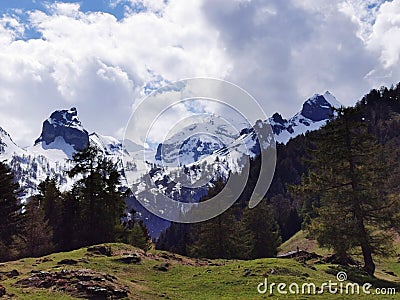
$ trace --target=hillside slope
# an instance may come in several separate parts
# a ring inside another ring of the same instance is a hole
[[[273,295],[260,295],[257,291],[257,287],[268,275],[268,282],[299,283],[314,283],[319,285],[323,282],[334,281],[339,270],[337,266],[320,263],[300,262],[290,259],[260,259],[252,261],[224,260],[198,260],[158,251],[144,252],[131,246],[122,244],[109,244],[75,250],[71,252],[52,254],[42,258],[29,258],[0,264],[0,292],[2,284],[8,293],[1,299],[75,299],[79,298],[100,299],[267,299],[315,299],[344,299],[339,296],[326,293],[322,295],[280,295],[275,289]],[[377,286],[397,286],[398,278],[391,275],[391,282],[364,277],[351,270],[346,270],[351,277],[360,282],[370,282]],[[380,295],[354,295],[349,299],[383,299]],[[400,299],[400,296],[391,296],[386,295],[384,299]],[[400,275],[398,267],[393,274]]]

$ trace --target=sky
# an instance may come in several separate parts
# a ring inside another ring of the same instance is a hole
[[[343,104],[352,105],[371,89],[398,83],[400,79],[400,0],[269,0],[96,0],[69,1],[1,0],[0,5],[0,126],[10,133],[15,142],[22,146],[29,146],[40,135],[42,122],[55,110],[77,107],[80,119],[87,130],[121,138],[133,107],[148,93],[167,83],[190,77],[209,77],[227,80],[249,92],[261,105],[268,116],[277,111],[287,118],[299,111],[303,102],[314,94],[329,90]]]

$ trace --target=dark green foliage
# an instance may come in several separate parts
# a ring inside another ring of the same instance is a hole
[[[221,214],[209,220],[196,224],[192,224],[191,229],[191,239],[193,242],[189,248],[189,254],[197,257],[237,259],[250,259],[253,246],[253,237],[251,233],[240,220],[240,206],[238,202]],[[213,187],[209,189],[208,195],[200,201],[205,201],[219,194],[224,187],[224,181],[221,179],[215,183]],[[228,190],[227,195],[228,198],[230,194]]]
[[[192,243],[191,233],[190,235],[191,224],[177,223],[172,223],[159,237],[156,242],[156,249],[170,251],[182,255],[189,256],[189,247]]]
[[[251,254],[251,258],[275,257],[277,253],[277,249],[281,242],[279,227],[275,219],[272,206],[267,204],[265,200],[256,207],[252,209],[247,208],[244,213],[242,222],[247,230],[249,230],[253,237],[253,242]]]
[[[20,257],[39,257],[50,253],[54,250],[53,239],[53,233],[48,221],[46,220],[44,212],[39,205],[39,201],[35,198],[31,198],[25,206],[23,216],[22,228],[20,233],[15,238],[15,244],[14,246],[16,251]]]
[[[273,212],[273,216],[279,226],[281,233],[282,240],[284,241],[288,239],[301,229],[301,225],[302,220],[297,211],[296,207],[295,207],[291,198],[279,194],[272,197],[268,202],[270,206],[270,210]]]
[[[143,223],[138,221],[134,224],[132,228],[128,230],[127,235],[127,243],[146,251],[150,250],[152,245],[150,236],[147,229]]]
[[[64,219],[62,218],[63,212],[63,199],[61,193],[57,187],[57,183],[55,178],[46,178],[45,181],[40,183],[38,187],[39,193],[34,197],[39,201],[41,209],[43,210],[45,218],[48,222],[52,229],[53,233],[53,241],[54,245],[60,245],[64,244],[63,227],[63,223]]]
[[[0,260],[6,260],[10,258],[10,248],[13,242],[14,236],[18,234],[21,226],[21,209],[22,207],[19,200],[18,201],[19,186],[16,182],[13,174],[10,168],[4,163],[0,161]]]
[[[79,213],[78,220],[78,244],[83,246],[88,245],[114,241],[116,240],[119,226],[125,210],[125,194],[118,190],[120,175],[113,163],[102,156],[100,152],[94,146],[89,147],[73,155],[73,163],[76,165],[69,171],[69,176],[73,177],[79,174],[83,177],[74,185],[72,193],[78,202],[78,209]]]
[[[305,212],[311,219],[309,229],[322,246],[333,248],[340,258],[344,260],[349,251],[356,246],[360,246],[364,255],[365,268],[368,273],[374,274],[375,266],[372,258],[372,254],[388,254],[388,247],[391,240],[386,234],[382,239],[381,230],[387,230],[396,223],[399,211],[398,197],[391,196],[387,185],[388,169],[382,148],[368,131],[368,126],[361,107],[342,109],[337,110],[338,117],[320,130],[315,140],[316,148],[312,150],[312,158],[309,162],[309,168],[308,176],[303,178],[301,186],[293,188],[293,192],[302,200]]]
[[[249,259],[251,256],[253,248],[253,237],[250,231],[245,227],[243,223],[235,217],[234,212],[235,208],[231,208],[220,215],[210,220],[201,223],[192,227],[195,231],[191,234],[195,234],[195,241],[190,248],[190,255],[197,257],[215,258],[238,259]]]
[[[241,220],[241,212],[240,205],[237,203],[226,211],[212,219],[196,224],[178,224],[174,223],[161,236],[157,242],[156,247],[158,249],[173,251],[177,253],[199,257],[216,258],[228,258],[248,259],[251,257],[254,246],[253,234],[245,225]],[[214,184],[214,187],[209,190],[208,195],[201,201],[205,201],[217,195],[224,187],[224,181],[220,180]]]
[[[122,225],[121,230],[121,234],[120,239],[121,241],[132,245],[146,251],[150,250],[152,246],[152,242],[151,237],[148,230],[143,221],[139,219],[136,211],[132,209],[129,215],[129,220]]]

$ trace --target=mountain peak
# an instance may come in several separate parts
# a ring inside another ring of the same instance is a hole
[[[336,103],[332,103],[328,102],[328,99],[331,101],[336,100],[334,96],[327,91],[324,95],[315,94],[304,103],[302,108],[301,115],[306,118],[312,121],[316,122],[328,119],[333,112],[333,108],[334,108]],[[325,96],[328,98],[326,99]]]
[[[72,109],[66,110],[58,110],[53,112],[50,116],[48,120],[50,124],[55,125],[71,127],[79,127],[81,128],[82,126],[77,114],[77,109],[74,107],[70,108]]]
[[[272,121],[275,123],[281,124],[282,125],[286,123],[288,121],[285,119],[283,119],[282,115],[276,112],[277,113],[274,113],[272,117]]]
[[[323,94],[315,94],[303,103],[302,110],[286,121],[279,113],[275,113],[268,121],[274,132],[276,141],[283,143],[287,142],[292,138],[308,131],[316,130],[323,126],[333,113],[333,108],[338,108],[342,106],[340,102],[335,97],[335,96],[328,91]]]
[[[43,142],[45,146],[48,146],[55,142],[56,138],[58,141],[62,138],[65,142],[71,146],[76,150],[80,150],[86,148],[89,143],[89,136],[87,131],[83,128],[78,116],[77,108],[73,107],[68,110],[57,110],[52,113],[48,119],[43,122],[43,126],[41,136],[35,141],[35,145]],[[57,148],[61,147],[59,142],[55,144],[57,144]]]

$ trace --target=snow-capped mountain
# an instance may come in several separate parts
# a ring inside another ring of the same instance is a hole
[[[24,153],[23,149],[16,145],[9,134],[3,129],[0,126],[0,153],[1,157],[5,158],[9,158],[10,157],[15,153],[21,155]]]
[[[69,110],[58,110],[52,113],[50,117],[43,122],[43,127],[41,135],[35,142],[35,145],[41,144],[42,149],[57,149],[67,151],[65,152],[69,157],[71,154],[71,148],[74,150],[80,150],[86,148],[89,143],[89,136],[87,131],[83,127],[77,115],[77,109],[74,107]],[[66,146],[65,150],[63,146]]]
[[[268,120],[274,132],[276,141],[282,143],[287,143],[290,139],[306,132],[316,130],[325,125],[327,121],[333,113],[332,108],[339,108],[341,105],[331,93],[328,91],[322,95],[316,94],[303,103],[302,110],[288,120],[284,119],[279,113],[276,113]]]
[[[138,185],[140,181],[140,176],[148,172],[149,168],[143,160],[143,147],[125,139],[125,146],[121,141],[109,136],[104,136],[97,133],[88,134],[80,122],[76,109],[72,108],[68,110],[59,110],[52,113],[48,119],[43,122],[41,135],[35,142],[33,146],[23,149],[16,145],[9,134],[4,130],[0,128],[0,160],[5,160],[13,171],[23,191],[20,198],[24,201],[36,193],[38,185],[48,177],[55,178],[59,185],[61,191],[70,190],[76,179],[70,179],[65,172],[72,168],[71,158],[74,153],[90,144],[98,148],[103,155],[114,162],[123,175],[122,155],[130,157],[133,162],[132,168],[136,173]],[[128,210],[133,207],[138,211],[147,225],[152,236],[157,237],[170,223],[151,214],[138,203],[134,196],[127,199]],[[121,182],[123,186],[128,186],[123,177]],[[155,157],[153,153],[147,157]]]
[[[58,110],[52,113],[48,119],[44,121],[40,137],[35,141],[34,145],[23,149],[17,146],[12,140],[9,134],[0,128],[0,159],[5,159],[13,170],[24,192],[23,198],[27,198],[36,193],[38,184],[48,177],[52,177],[56,178],[62,191],[67,190],[71,187],[74,181],[65,174],[71,167],[71,163],[69,160],[76,151],[85,148],[90,143],[94,145],[105,155],[111,158],[122,167],[119,157],[122,153],[122,143],[114,138],[100,135],[96,133],[89,134],[84,128],[79,120],[76,108],[72,108],[68,110]]]
[[[156,162],[174,166],[191,164],[197,161],[201,161],[205,157],[218,155],[223,156],[230,155],[238,159],[245,154],[250,156],[254,156],[260,154],[260,147],[257,143],[257,138],[253,127],[245,127],[238,133],[217,118],[212,116],[206,118],[199,123],[182,128],[180,131],[159,145],[155,156]],[[327,121],[333,113],[333,109],[342,106],[328,90],[322,95],[316,94],[304,102],[301,111],[288,120],[284,119],[279,113],[275,113],[271,118],[262,122],[258,121],[258,126],[263,125],[260,123],[269,123],[273,131],[275,142],[286,143],[292,138],[310,131],[316,130],[325,125]],[[198,132],[202,134],[195,134]]]
[[[171,166],[186,165],[193,163],[232,143],[239,135],[238,130],[228,124],[223,120],[214,115],[199,116],[194,123],[182,127],[174,134],[163,142],[158,145],[155,157],[157,162],[161,162],[165,165]]]
[[[9,134],[0,127],[0,160],[5,160],[11,167],[24,191],[22,198],[26,199],[37,192],[37,186],[48,177],[56,178],[62,191],[70,190],[75,180],[70,178],[65,174],[72,166],[70,160],[76,151],[84,148],[89,144],[96,146],[102,154],[114,162],[122,173],[122,185],[131,188],[133,195],[127,200],[128,208],[134,208],[141,215],[153,237],[157,237],[170,223],[152,214],[141,206],[136,199],[145,193],[148,197],[150,188],[157,193],[162,193],[173,199],[185,202],[197,201],[206,194],[210,184],[204,184],[221,177],[226,178],[230,172],[240,173],[247,156],[253,157],[259,155],[262,150],[267,148],[274,139],[279,142],[285,143],[291,138],[311,130],[316,130],[325,124],[332,112],[332,107],[340,106],[334,96],[327,92],[322,95],[316,94],[304,103],[301,111],[287,121],[277,112],[269,120],[259,121],[251,127],[238,123],[235,129],[211,115],[201,121],[182,128],[170,137],[154,151],[147,149],[128,140],[122,142],[112,137],[94,133],[89,134],[80,121],[76,108],[55,111],[43,123],[41,135],[32,146],[24,149],[15,144]],[[268,128],[265,124],[270,122],[274,137],[271,132],[265,132],[263,144],[258,142],[256,133]],[[196,185],[195,189],[187,186]],[[125,162],[123,167],[123,157]]]

